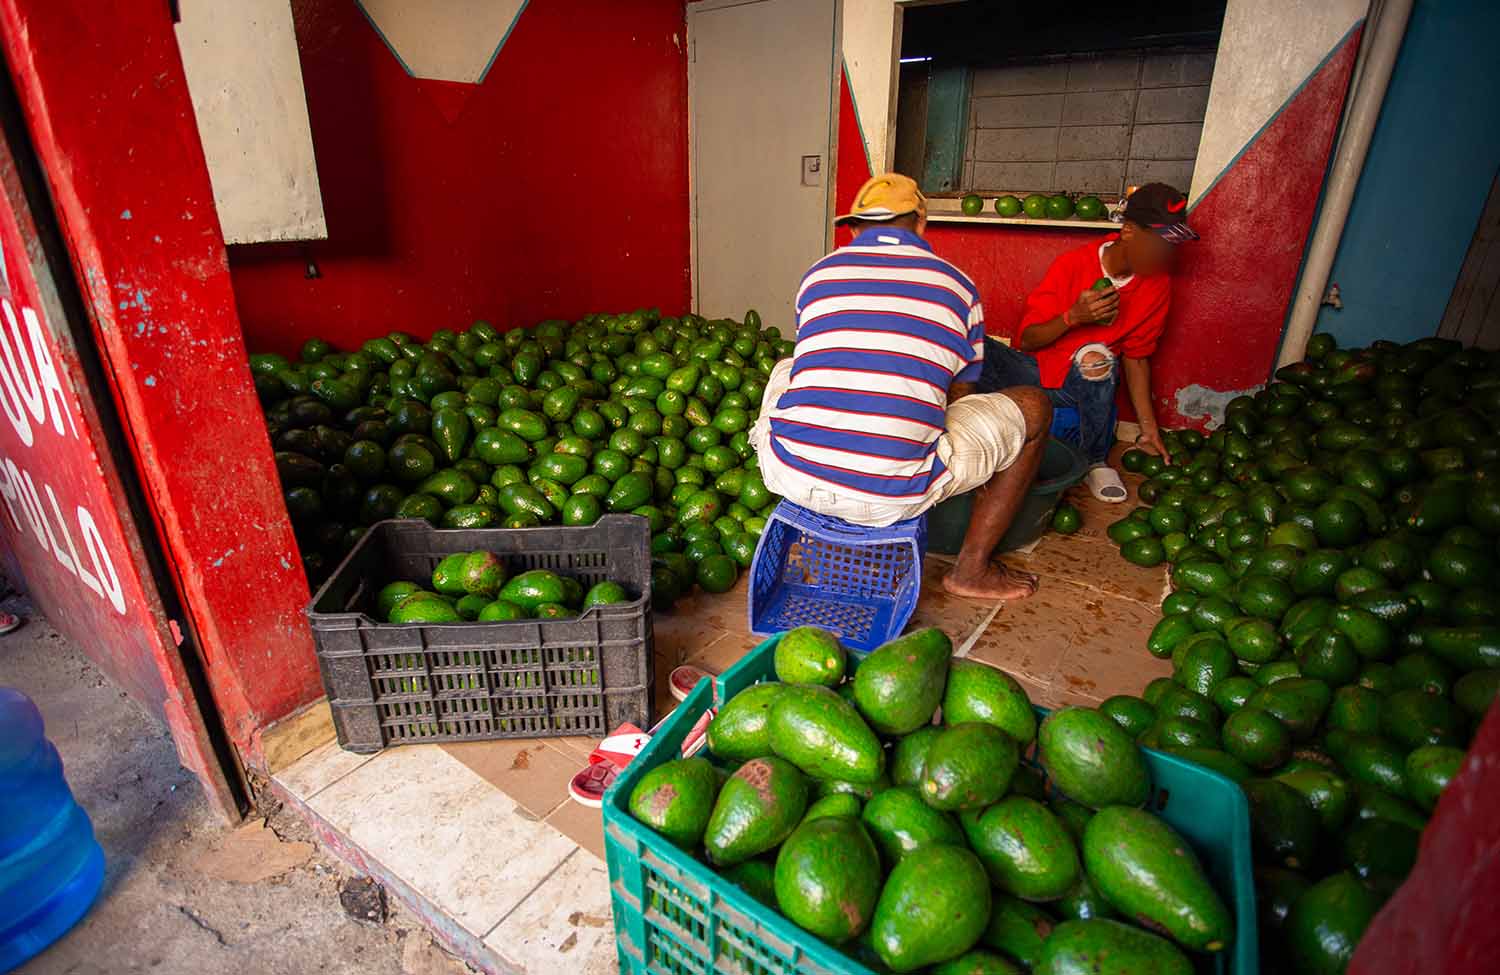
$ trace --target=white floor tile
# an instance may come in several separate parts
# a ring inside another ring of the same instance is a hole
[[[580,849],[487,936],[484,943],[527,975],[544,975],[559,972],[605,972],[614,970],[614,932],[605,864],[592,854]]]
[[[437,746],[407,746],[384,751],[313,798],[309,804],[314,811],[471,933],[481,937],[520,904],[578,846],[548,825],[523,817],[512,800]]]
[[[344,750],[334,741],[320,746],[273,776],[276,782],[297,798],[306,801],[333,783],[371,760],[375,756],[358,754]]]

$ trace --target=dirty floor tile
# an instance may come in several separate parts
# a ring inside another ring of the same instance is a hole
[[[543,818],[568,798],[567,783],[580,767],[569,752],[551,747],[550,743],[537,739],[516,739],[506,741],[453,743],[441,746],[443,750],[514,800],[523,809],[537,819]]]
[[[358,754],[344,750],[334,741],[320,746],[274,775],[274,779],[291,794],[305,801],[371,760],[373,756]]]
[[[587,807],[569,799],[550,814],[544,822],[574,841],[585,851],[602,860],[604,856],[604,848],[602,828],[602,813],[600,809]]]
[[[517,971],[529,975],[581,970],[600,943],[614,944],[614,934],[607,873],[603,862],[582,850],[571,855],[541,885],[487,935],[484,943],[511,962]]]
[[[515,802],[438,746],[413,746],[388,749],[326,789],[309,802],[311,809],[470,932],[481,937],[510,912],[576,848],[574,842],[552,828],[521,814]]]
[[[970,654],[972,658],[996,665],[1018,677],[1024,677],[1044,685],[1051,683],[1068,645],[1081,630],[1083,622],[1079,615],[1081,603],[1091,595],[1090,590],[1062,580],[1044,578],[1038,591],[1032,597],[1006,603],[975,642]]]

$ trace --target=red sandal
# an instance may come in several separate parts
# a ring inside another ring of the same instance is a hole
[[[619,773],[649,742],[651,735],[628,723],[619,727],[614,733],[602,740],[589,757],[587,767],[579,771],[569,782],[568,793],[576,801],[591,808],[600,808],[604,795]],[[681,751],[684,758],[698,753],[706,742],[706,730],[716,711],[711,708],[705,710],[684,739]],[[662,726],[659,721],[652,733]]]

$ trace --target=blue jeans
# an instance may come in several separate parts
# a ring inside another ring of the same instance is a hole
[[[1043,387],[1054,407],[1067,407],[1075,410],[1079,418],[1079,447],[1090,464],[1103,463],[1114,440],[1114,407],[1119,378],[1119,365],[1111,355],[1111,368],[1104,378],[1086,378],[1076,362],[1071,365],[1061,387],[1055,389]],[[1034,357],[991,338],[986,338],[983,368],[976,390],[981,393],[995,392],[1010,386],[1041,386],[1038,363]]]

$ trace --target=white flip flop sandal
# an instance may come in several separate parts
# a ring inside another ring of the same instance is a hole
[[[1085,483],[1092,495],[1098,500],[1105,503],[1124,503],[1128,498],[1128,493],[1119,474],[1107,464],[1100,464],[1091,468],[1085,475]]]

